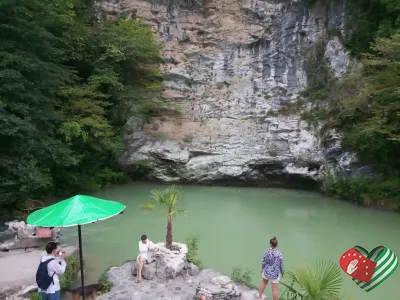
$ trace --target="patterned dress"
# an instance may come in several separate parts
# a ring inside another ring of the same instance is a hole
[[[277,250],[274,248],[269,248],[264,254],[264,256],[262,262],[262,274],[264,278],[267,278],[273,280],[277,280],[279,277],[279,275],[283,275],[284,271],[283,257],[281,253]]]

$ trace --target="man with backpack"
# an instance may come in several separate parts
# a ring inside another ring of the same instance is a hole
[[[46,249],[47,255],[42,257],[36,274],[36,282],[38,286],[39,291],[42,295],[42,300],[60,300],[60,284],[59,275],[62,275],[65,271],[67,265],[65,259],[66,255],[65,252],[58,254],[57,243],[51,242],[46,245]]]

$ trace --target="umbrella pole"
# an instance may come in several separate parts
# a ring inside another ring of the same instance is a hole
[[[85,300],[84,289],[84,280],[83,265],[83,261],[82,246],[81,229],[81,225],[78,225],[78,229],[79,245],[79,252],[80,262],[81,280],[81,285],[82,299]]]

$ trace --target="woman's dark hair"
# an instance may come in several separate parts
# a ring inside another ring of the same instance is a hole
[[[270,238],[270,243],[273,248],[277,247],[278,246],[278,242],[275,236],[271,239]]]
[[[141,236],[141,239],[142,241],[147,240],[147,234],[146,236],[145,234]]]

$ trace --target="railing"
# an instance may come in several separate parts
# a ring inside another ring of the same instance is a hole
[[[25,202],[25,206],[24,211],[27,211],[27,214],[29,214],[34,211],[38,209],[44,208],[45,207],[44,203],[38,200],[28,200],[26,201]]]

